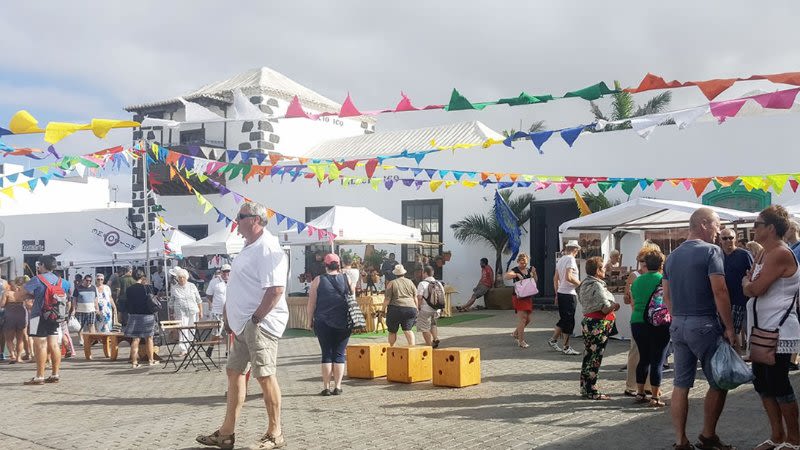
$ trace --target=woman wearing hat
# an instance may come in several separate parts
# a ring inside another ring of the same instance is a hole
[[[405,277],[406,271],[402,264],[396,264],[392,272],[397,278],[389,282],[385,289],[385,299],[383,305],[383,312],[385,313],[387,326],[389,334],[387,339],[391,347],[396,343],[398,329],[402,328],[404,334],[407,340],[409,347],[415,345],[415,338],[412,328],[415,323],[418,312],[416,297],[416,289],[412,281]]]
[[[576,287],[580,285],[577,263],[575,258],[580,250],[580,246],[576,240],[569,240],[564,247],[563,256],[557,261],[554,282],[556,293],[556,302],[559,312],[559,320],[555,326],[553,335],[548,343],[553,350],[561,352],[566,355],[580,355],[578,351],[569,346],[570,337],[574,330],[575,324],[575,314],[577,299]],[[564,340],[563,349],[558,345],[558,339],[563,336]]]

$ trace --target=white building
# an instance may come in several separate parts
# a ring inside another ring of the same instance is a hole
[[[125,220],[131,203],[114,203],[109,200],[109,180],[90,176],[72,176],[64,178],[52,178],[46,186],[39,184],[32,193],[22,188],[15,189],[13,199],[4,196],[0,201],[0,273],[5,277],[14,277],[26,273],[30,275],[34,273],[35,261],[40,255],[61,253],[71,246],[102,239],[92,232],[98,219],[124,231],[130,229]],[[24,166],[5,163],[0,166],[0,174],[11,174],[23,172]],[[25,182],[26,178],[20,174],[17,183]]]
[[[529,142],[516,142],[513,149],[502,146],[432,153],[423,160],[419,167],[454,170],[551,175],[630,177],[694,177],[798,172],[787,149],[797,117],[791,113],[766,117],[731,119],[724,124],[700,123],[685,130],[664,126],[646,142],[630,130],[581,136],[572,149],[555,136],[543,147],[545,154],[540,156]],[[493,199],[493,188],[440,187],[436,192],[396,184],[389,192],[382,187],[376,191],[367,185],[344,187],[337,184],[319,186],[315,180],[299,179],[293,182],[278,176],[258,181],[227,181],[227,186],[283,214],[304,221],[312,220],[332,205],[364,206],[391,220],[419,226],[428,240],[443,243],[440,250],[452,250],[452,260],[443,267],[442,278],[460,290],[460,296],[466,298],[480,275],[478,260],[486,256],[493,262],[494,250],[484,245],[463,245],[455,240],[450,225],[470,213],[489,213]],[[373,131],[373,121],[360,118],[325,120],[288,119],[203,125],[181,130],[147,129],[134,132],[134,139],[146,138],[166,145],[195,144],[221,149],[273,151],[298,156],[347,159],[429,149],[431,138],[443,145],[497,134],[475,121],[415,130],[364,135]],[[229,110],[230,89],[240,88],[267,114],[282,115],[294,94],[312,111],[338,111],[339,105],[264,67],[202,88],[184,97],[225,115]],[[559,251],[557,225],[578,215],[571,193],[560,194],[552,188],[534,192],[533,216],[521,249],[531,254],[545,292],[551,292],[555,252]],[[215,214],[203,214],[194,197],[174,182],[165,186],[158,202],[165,207],[165,219],[198,239],[221,228]],[[797,203],[788,184],[782,195],[764,195],[756,193],[710,194],[714,186],[707,188],[705,201],[735,208],[748,201],[752,210],[772,202]],[[125,108],[138,120],[146,115],[181,120],[182,105],[173,99]],[[657,191],[652,187],[643,192],[637,189],[632,195],[698,201],[694,194],[681,187],[665,186]],[[140,177],[135,177],[131,223],[142,224],[142,186]],[[224,197],[203,189],[209,200],[232,217],[238,208],[229,195]],[[389,248],[408,263],[415,250],[397,248]],[[292,263],[294,268],[303,267],[304,253],[295,250]],[[415,166],[413,159],[391,159],[385,164]],[[618,188],[607,192],[611,200],[628,198]],[[376,177],[397,175],[396,171],[383,172],[379,167]],[[273,233],[286,227],[271,223]],[[452,113],[455,123],[459,113]]]

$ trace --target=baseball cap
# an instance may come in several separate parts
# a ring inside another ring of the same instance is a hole
[[[328,253],[324,258],[324,265],[328,265],[334,262],[339,263],[340,263],[340,259],[338,255],[334,253]]]
[[[231,266],[228,264],[223,264],[220,269],[221,272],[231,271]]]

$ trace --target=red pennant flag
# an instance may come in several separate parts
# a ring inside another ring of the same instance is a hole
[[[402,99],[397,105],[394,111],[397,112],[412,111],[416,111],[420,109],[415,107],[411,103],[410,99],[403,93],[401,92]]]
[[[352,101],[349,92],[346,98],[339,113],[339,117],[352,117],[361,116],[362,114],[355,106]]]
[[[798,181],[794,180],[795,179],[790,179],[789,182],[793,192],[796,192],[798,187]]]
[[[285,117],[288,118],[311,118],[303,109],[300,103],[299,98],[295,95],[289,105],[286,112]]]
[[[374,174],[376,168],[378,164],[378,160],[376,159],[371,159],[366,162],[365,169],[368,178],[372,178]]]

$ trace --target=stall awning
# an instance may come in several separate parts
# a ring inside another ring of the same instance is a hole
[[[757,213],[748,212],[716,207],[712,207],[692,202],[638,198],[628,202],[579,218],[565,222],[559,227],[559,232],[564,233],[568,231],[629,231],[666,228],[676,228],[688,226],[690,215],[700,208],[708,207],[717,212],[723,224],[752,222],[756,219]]]
[[[334,243],[343,245],[378,244],[423,244],[420,230],[386,219],[363,207],[334,206],[320,217],[311,221],[306,225],[327,231],[336,235]],[[297,226],[279,233],[280,243],[286,245],[304,245],[328,242],[319,240],[316,235],[310,236],[304,231],[298,233]]]

